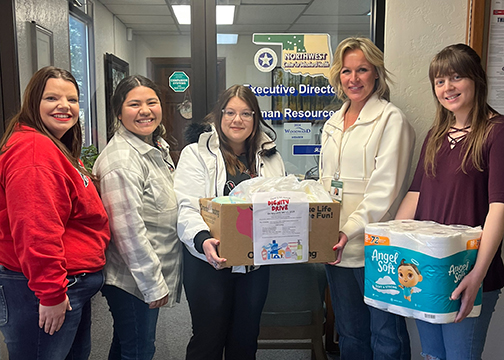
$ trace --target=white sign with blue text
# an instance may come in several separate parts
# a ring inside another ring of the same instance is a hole
[[[304,122],[302,123],[284,123],[284,140],[311,140],[312,136],[311,122]]]
[[[257,192],[252,195],[253,211],[253,238],[254,254],[260,254],[260,256],[254,255],[254,265],[291,263],[308,262],[309,206],[305,192],[275,191],[277,192]]]

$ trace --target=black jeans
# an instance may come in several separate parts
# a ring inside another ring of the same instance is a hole
[[[191,314],[193,333],[187,348],[186,360],[222,360],[223,350],[226,360],[244,360],[255,359],[261,314],[266,298],[269,282],[269,266],[263,266],[256,270],[245,274],[231,272],[231,268],[216,270],[206,262],[194,257],[184,247],[184,286],[188,301]]]

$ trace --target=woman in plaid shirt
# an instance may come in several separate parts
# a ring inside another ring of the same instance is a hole
[[[180,274],[182,261],[181,246],[176,234],[177,204],[173,188],[174,164],[169,153],[169,146],[163,138],[161,95],[155,84],[143,76],[135,75],[123,79],[118,85],[112,99],[113,110],[118,120],[117,131],[97,160],[93,170],[100,179],[102,201],[109,216],[112,234],[111,244],[106,254],[105,283],[102,292],[108,302],[114,321],[114,335],[108,359],[134,358],[139,359],[152,359],[155,351],[155,334],[159,308],[164,305],[173,306],[180,298]]]

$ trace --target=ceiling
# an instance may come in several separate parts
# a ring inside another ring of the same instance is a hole
[[[217,27],[217,33],[230,33],[242,35],[265,32],[291,32],[314,33],[328,33],[332,35],[344,36],[357,35],[369,36],[369,25],[370,19],[369,14],[371,0],[218,0],[218,4],[236,4],[235,20],[233,25],[221,25]],[[133,34],[142,36],[149,35],[188,35],[190,31],[190,25],[179,25],[172,11],[171,5],[180,4],[187,4],[188,0],[96,0],[102,4],[129,28],[133,28]]]

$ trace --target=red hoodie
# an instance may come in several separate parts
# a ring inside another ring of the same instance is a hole
[[[105,263],[105,251],[110,238],[108,219],[96,189],[91,180],[76,169],[50,139],[30,127],[20,126],[12,135],[8,141],[5,153],[0,156],[0,264],[13,271],[22,272],[28,279],[28,285],[39,299],[42,305],[49,306],[61,303],[65,298],[67,281],[65,276],[88,272],[95,272],[101,270]]]

